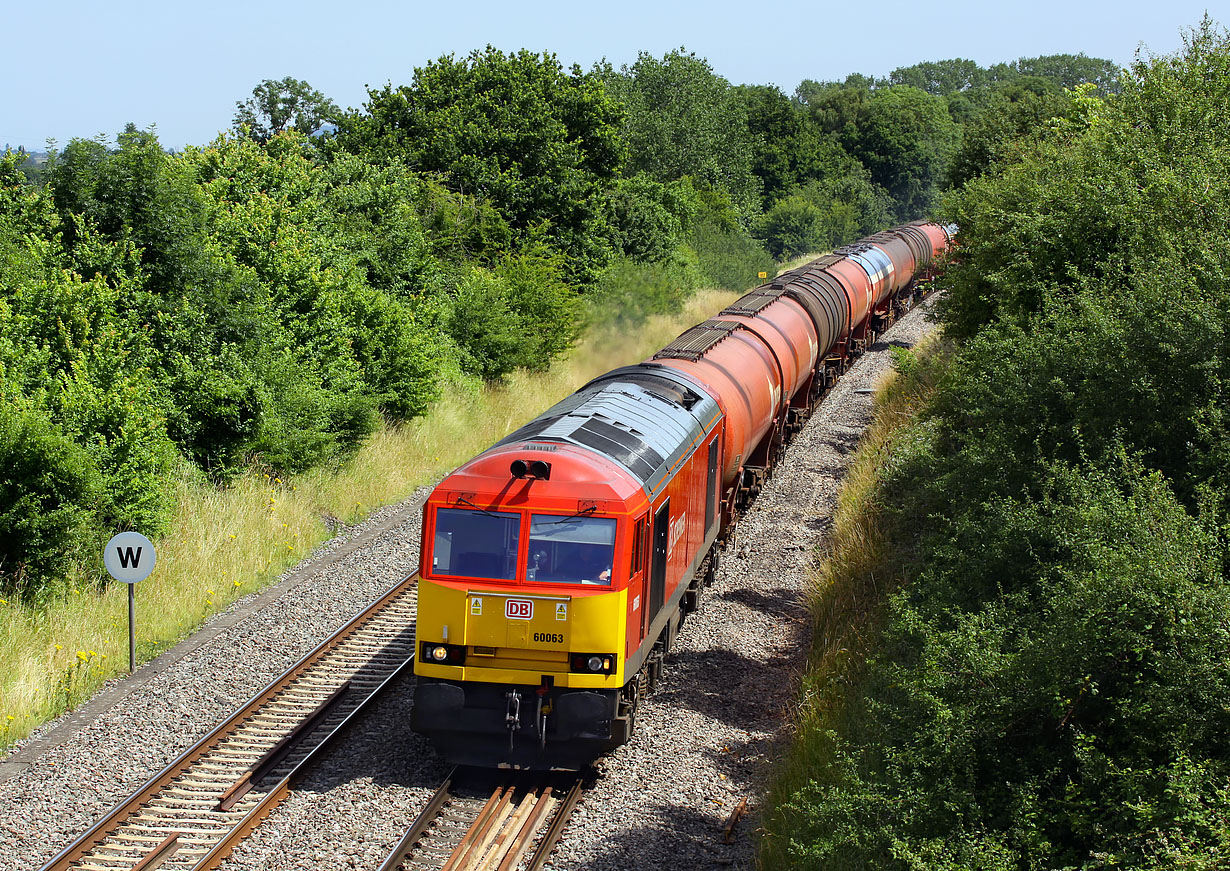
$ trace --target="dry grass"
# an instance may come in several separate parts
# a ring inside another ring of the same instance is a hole
[[[785,851],[794,830],[804,828],[789,800],[810,782],[823,782],[832,761],[832,734],[839,728],[851,692],[855,691],[862,665],[876,640],[886,595],[903,581],[904,559],[887,535],[879,497],[880,471],[893,448],[895,436],[914,419],[932,395],[947,354],[947,345],[933,338],[920,343],[914,353],[928,361],[907,377],[890,370],[876,386],[876,412],[845,475],[823,561],[811,580],[812,646],[797,705],[792,717],[794,741],[777,770],[768,797],[765,829],[759,845],[760,867],[789,867]]]
[[[679,315],[653,318],[633,333],[597,325],[569,358],[542,373],[517,373],[504,384],[445,398],[422,420],[378,432],[353,460],[333,472],[316,471],[287,481],[252,473],[222,491],[193,477],[186,468],[175,484],[178,509],[171,533],[157,543],[157,569],[137,587],[138,661],[143,661],[172,645],[236,598],[263,587],[329,537],[326,516],[354,522],[377,507],[399,501],[483,449],[542,410],[605,371],[643,359],[688,327],[712,315],[738,296],[726,291],[698,292]],[[0,747],[27,735],[34,727],[82,701],[106,679],[127,671],[127,591],[116,583],[100,592],[81,586],[38,610],[0,599]]]
[[[811,261],[823,256],[830,252],[813,252],[800,255],[789,261],[787,261],[780,265],[777,274],[780,275],[786,272],[797,268]]]

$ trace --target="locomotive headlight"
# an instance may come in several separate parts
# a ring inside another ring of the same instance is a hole
[[[442,662],[448,658],[448,649],[443,645],[437,645],[431,649],[430,654],[431,658],[438,662]]]
[[[571,653],[570,660],[570,672],[595,675],[600,674],[609,675],[615,673],[616,659],[613,654],[592,654],[587,652]]]

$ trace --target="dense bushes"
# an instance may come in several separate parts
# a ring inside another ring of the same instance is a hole
[[[115,140],[74,140],[29,181],[24,154],[0,163],[0,397],[13,420],[43,420],[39,444],[57,438],[83,452],[72,461],[89,488],[63,483],[63,497],[66,537],[13,533],[12,557],[0,562],[0,590],[48,583],[67,564],[53,552],[69,539],[80,542],[133,526],[156,535],[166,523],[171,472],[185,459],[222,486],[247,468],[287,474],[345,461],[384,420],[395,424],[424,413],[441,391],[548,365],[573,345],[587,317],[597,310],[632,319],[676,307],[698,285],[749,288],[782,257],[835,246],[925,207],[953,127],[939,108],[947,97],[861,78],[790,98],[773,87],[733,87],[703,59],[680,49],[621,68],[564,69],[554,55],[488,49],[457,58],[449,55],[415,70],[410,83],[370,89],[365,107],[343,113],[305,81],[263,81],[238,108],[234,134],[172,156],[152,133],[127,126]],[[922,182],[908,173],[918,155],[929,159]]]
[[[1043,867],[1152,867],[1185,855],[1215,866],[1229,858],[1219,830],[1227,812],[1225,742],[1230,719],[1222,702],[1230,676],[1226,659],[1230,589],[1218,576],[1221,548],[1213,531],[1199,525],[1175,502],[1161,478],[1126,461],[1113,470],[1058,465],[1045,472],[1037,499],[1000,499],[943,523],[949,534],[927,548],[926,568],[892,601],[879,652],[868,662],[860,695],[849,707],[834,747],[834,769],[793,798],[807,824],[807,840],[792,852],[798,867],[1000,868]]]
[[[0,400],[0,462],[5,470],[0,479],[0,566],[7,590],[28,593],[47,576],[65,570],[95,526],[95,513],[101,489],[100,474],[85,452],[56,429],[46,416],[21,409],[13,400]]]
[[[789,842],[772,847],[800,868],[1215,868],[1230,862],[1230,712],[1230,596],[1225,518],[1230,496],[1223,420],[1230,252],[1225,240],[1230,37],[1205,21],[1178,56],[1139,61],[1122,82],[1122,94],[1104,101],[1082,93],[1043,138],[1030,134],[991,155],[999,170],[972,177],[949,207],[961,228],[961,259],[952,268],[944,323],[949,334],[965,340],[926,413],[899,441],[875,497],[908,582],[884,601],[881,640],[863,666],[847,673],[852,690],[805,740],[831,761],[785,801],[777,819],[793,821]]]

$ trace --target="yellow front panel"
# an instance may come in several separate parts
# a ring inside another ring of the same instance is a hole
[[[445,679],[508,683],[536,684],[543,674],[552,674],[558,687],[612,688],[623,685],[623,658],[627,595],[625,590],[583,596],[553,595],[524,591],[459,589],[419,580],[417,637],[420,642],[443,642],[468,646],[465,666],[440,665],[416,660],[415,674]],[[574,652],[617,654],[618,670],[611,676],[568,673],[568,655]],[[476,656],[474,648],[487,648]]]
[[[564,651],[569,650],[572,598],[567,596],[557,597],[527,596],[510,593],[470,591],[466,598],[465,643],[472,645]]]

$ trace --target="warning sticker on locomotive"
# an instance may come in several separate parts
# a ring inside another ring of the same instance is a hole
[[[483,612],[483,599],[475,597],[471,599],[470,609],[470,613],[475,616],[481,616]]]
[[[505,616],[510,619],[530,620],[533,616],[533,600],[509,599],[506,601]]]
[[[567,611],[567,603],[557,603],[555,611],[555,619],[558,621],[566,621],[568,616]]]

